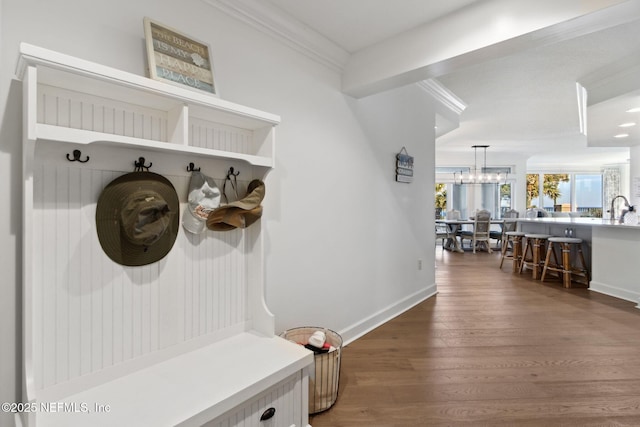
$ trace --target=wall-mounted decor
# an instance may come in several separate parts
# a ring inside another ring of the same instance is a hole
[[[405,147],[402,147],[401,151],[396,155],[396,181],[404,183],[411,183],[413,180],[413,168],[414,158],[409,155]]]
[[[149,72],[151,78],[168,82],[175,85],[184,86],[208,92],[217,95],[217,90],[214,80],[210,49],[208,45],[191,37],[186,36],[171,28],[145,17],[144,26],[147,49]]]

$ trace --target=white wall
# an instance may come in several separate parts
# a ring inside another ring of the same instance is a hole
[[[629,177],[625,180],[620,182],[627,185],[621,185],[621,194],[627,194],[630,204],[637,206],[640,205],[640,195],[637,194],[637,189],[636,187],[640,181],[640,146],[631,146],[630,150]]]
[[[396,313],[398,308],[388,307],[418,293],[434,283],[433,274],[433,142],[434,114],[428,96],[415,86],[411,86],[356,101],[339,96],[328,111],[316,111],[317,126],[309,133],[302,129],[302,138],[280,131],[277,137],[293,143],[292,151],[280,149],[278,168],[273,175],[283,175],[281,196],[270,200],[280,202],[280,217],[270,224],[270,253],[268,265],[268,305],[276,314],[277,327],[286,328],[297,325],[318,325],[336,329],[347,339],[359,335],[370,327]],[[416,160],[415,182],[410,185],[394,182],[395,155],[403,145]],[[303,120],[314,108],[309,105],[309,110],[291,111],[288,117]],[[423,271],[417,268],[419,259],[423,259]]]
[[[21,171],[21,155],[15,131],[10,133],[4,125],[0,128],[0,204],[5,209],[0,209],[0,299],[0,402],[14,402],[19,394],[19,360],[18,339],[19,333],[16,329],[19,300],[18,285],[19,281],[20,261],[18,241],[20,237]],[[5,110],[9,85],[3,70],[0,88],[0,111],[4,121],[21,121],[20,109]],[[4,0],[0,0],[0,50],[1,55],[5,50],[5,37]],[[0,426],[12,425],[11,413],[0,412]],[[5,63],[4,56],[2,54],[2,65],[4,71]]]
[[[277,318],[277,330],[306,325],[325,326],[341,332],[348,341],[434,291],[433,226],[434,107],[428,96],[413,86],[355,101],[341,94],[339,75],[197,0],[174,2],[159,0],[88,2],[81,0],[2,0],[0,35],[2,65],[0,71],[0,167],[2,171],[0,198],[0,266],[3,278],[0,282],[0,358],[0,390],[2,401],[17,401],[19,392],[21,184],[21,84],[13,80],[19,41],[27,42],[141,75],[146,73],[142,20],[145,15],[211,44],[217,81],[222,98],[281,115],[283,120],[277,131],[277,167],[268,177],[264,220],[267,226],[267,302]],[[394,183],[394,156],[403,145],[416,159],[415,183],[409,184]],[[0,425],[11,425],[9,414],[0,414]],[[418,259],[423,259],[423,269],[418,271]]]
[[[631,147],[633,151],[632,152],[634,157],[630,157],[630,162],[618,165],[620,172],[620,194],[627,195],[631,204],[636,206],[640,205],[640,198],[634,195],[634,188],[632,182],[633,176],[640,176],[640,147]],[[634,168],[633,173],[631,170],[631,162],[634,162]],[[605,206],[610,205],[610,201],[604,200]]]

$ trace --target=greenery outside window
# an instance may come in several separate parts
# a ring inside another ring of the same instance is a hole
[[[539,203],[539,174],[527,174],[526,181],[526,187],[527,185],[526,194],[526,205],[527,209],[538,207]]]
[[[527,186],[526,190],[527,202],[527,208],[542,208],[550,212],[580,212],[581,216],[602,217],[602,183],[603,179],[601,174],[527,174]]]
[[[500,218],[503,218],[506,212],[512,209],[512,199],[511,186],[510,182],[505,184],[500,185]]]
[[[569,174],[544,174],[543,179],[543,208],[549,212],[557,211],[559,212],[564,211],[568,212],[571,211],[571,179]]]
[[[436,219],[444,218],[447,207],[447,198],[446,183],[435,183],[435,215]]]

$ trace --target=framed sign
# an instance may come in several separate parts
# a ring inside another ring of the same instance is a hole
[[[396,155],[396,181],[404,183],[411,183],[413,180],[413,168],[414,158],[409,155],[405,147],[402,147],[401,151]]]
[[[218,95],[214,79],[213,70],[209,45],[187,36],[171,28],[145,17],[144,26],[150,77],[157,80],[161,80],[172,84],[204,91]]]

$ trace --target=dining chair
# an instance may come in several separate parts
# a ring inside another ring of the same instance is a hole
[[[435,227],[435,231],[436,243],[438,239],[442,239],[442,246],[444,250],[445,242],[446,238],[447,240],[448,234],[446,229],[446,225],[442,224],[436,224]]]
[[[466,239],[471,240],[473,251],[475,254],[478,244],[482,244],[488,253],[492,253],[490,245],[490,229],[491,213],[487,210],[479,210],[475,215],[473,227],[473,231],[466,231],[462,232],[461,239]]]
[[[490,237],[496,241],[496,246],[501,248],[503,241],[506,241],[505,237],[505,233],[509,231],[516,231],[516,226],[512,225],[508,226],[505,230],[505,226],[503,222],[500,230],[492,230],[490,233]],[[505,211],[502,218],[506,220],[511,219],[515,219],[519,218],[519,211],[514,209],[510,209]]]
[[[519,218],[519,211],[518,211],[514,209],[509,209],[504,213],[503,218]]]
[[[459,220],[460,218],[461,213],[460,211],[455,209],[448,210],[446,216],[447,220]]]
[[[549,213],[544,209],[540,208],[531,208],[526,211],[525,217],[528,218],[548,217]]]
[[[496,246],[501,248],[503,243],[507,241],[506,237],[506,233],[512,231],[517,231],[517,222],[512,218],[505,217],[504,221],[501,225],[501,230],[490,231],[490,237],[496,241]]]

